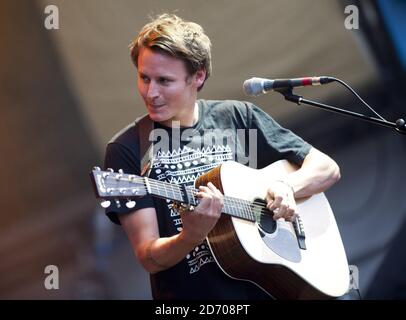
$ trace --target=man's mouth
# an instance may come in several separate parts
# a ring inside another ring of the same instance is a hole
[[[150,108],[153,109],[157,109],[162,107],[166,104],[149,104]]]

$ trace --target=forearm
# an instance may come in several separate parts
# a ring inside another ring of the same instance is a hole
[[[182,232],[171,237],[164,237],[148,241],[139,248],[137,255],[145,269],[152,274],[169,268],[175,265],[185,258],[185,257],[194,247],[200,243],[192,241],[186,238]]]
[[[305,159],[300,169],[288,175],[285,181],[294,189],[295,198],[301,198],[306,197],[325,191],[340,179],[340,171],[336,162],[326,155],[313,148]]]

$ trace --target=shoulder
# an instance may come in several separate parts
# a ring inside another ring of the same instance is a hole
[[[247,108],[251,108],[255,106],[251,103],[246,101],[234,100],[199,100],[209,108],[216,111],[228,110],[229,111],[246,111]]]
[[[216,119],[221,118],[225,118],[237,120],[238,122],[242,122],[246,123],[250,121],[252,115],[252,111],[257,107],[251,103],[246,101],[234,100],[200,100],[204,107],[205,112],[205,116],[210,116]]]
[[[127,125],[113,135],[113,136],[107,144],[107,150],[119,150],[124,148],[132,151],[133,152],[137,152],[139,144],[138,133],[136,125],[137,121],[133,121]]]
[[[130,123],[113,135],[108,144],[118,144],[129,147],[137,147],[139,138],[139,130],[147,130],[147,126],[149,128],[153,125],[150,119],[147,115],[143,115]],[[138,129],[136,128],[141,127]]]
[[[105,155],[105,168],[113,168],[114,170],[123,169],[128,173],[133,172],[130,168],[136,167],[138,160],[139,141],[138,136],[138,131],[136,128],[136,123],[137,122],[133,121],[117,132],[109,141],[106,146]]]
[[[117,143],[123,142],[129,139],[136,133],[135,126],[135,122],[131,122],[131,123],[127,125],[114,134],[108,143],[114,143],[119,142]]]

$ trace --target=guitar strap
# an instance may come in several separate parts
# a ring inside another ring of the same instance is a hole
[[[135,120],[135,127],[138,133],[139,141],[139,152],[140,160],[141,176],[149,177],[153,164],[153,158],[154,154],[153,147],[153,140],[150,140],[150,135],[154,128],[154,123],[150,118],[148,114],[147,114],[140,117]]]

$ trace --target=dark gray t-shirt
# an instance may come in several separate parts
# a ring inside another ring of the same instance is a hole
[[[156,123],[154,125],[159,137],[154,148],[155,156],[149,178],[176,184],[192,185],[196,178],[225,161],[233,160],[255,168],[262,168],[280,159],[286,159],[296,164],[301,165],[311,146],[293,133],[282,127],[267,114],[251,103],[230,100],[218,101],[198,100],[199,110],[199,120],[193,127],[174,130]],[[150,276],[154,299],[258,299],[268,297],[263,291],[251,283],[231,279],[217,266],[205,240],[188,254],[185,259],[173,267]],[[123,169],[125,173],[140,174],[140,163],[138,131],[133,123],[122,130],[107,145],[104,168]],[[179,213],[173,209],[173,202],[149,197],[137,200],[136,208],[130,210],[122,202],[119,208],[115,203],[105,211],[114,223],[120,223],[116,214],[125,214],[141,208],[152,207],[156,208],[160,237],[167,237],[177,234],[182,230],[182,223]]]

